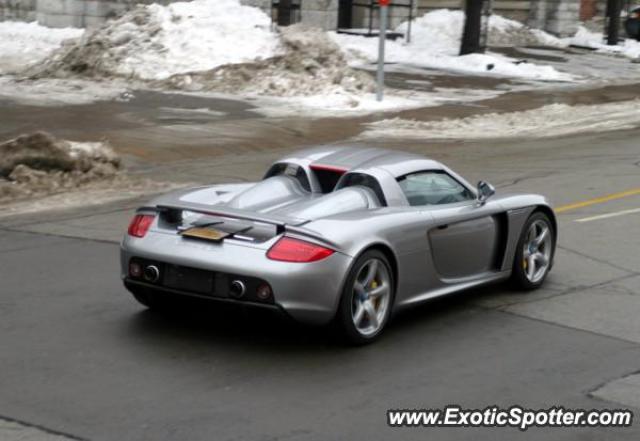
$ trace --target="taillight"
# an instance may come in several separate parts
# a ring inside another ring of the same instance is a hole
[[[132,220],[128,228],[128,234],[132,236],[141,238],[145,236],[155,218],[155,215],[145,214],[136,214]]]
[[[334,251],[316,244],[301,240],[284,236],[276,242],[267,253],[267,257],[272,260],[303,263],[312,262],[324,259],[334,253]]]

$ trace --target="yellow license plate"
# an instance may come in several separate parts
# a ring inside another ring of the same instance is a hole
[[[189,229],[182,232],[182,236],[190,237],[219,242],[226,238],[230,234],[225,232],[211,228],[198,227],[194,227]]]

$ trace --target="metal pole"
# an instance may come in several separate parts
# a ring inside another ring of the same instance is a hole
[[[384,59],[385,49],[386,35],[388,12],[388,6],[385,4],[380,4],[380,23],[379,46],[378,57],[377,80],[377,101],[383,101],[384,76]]]

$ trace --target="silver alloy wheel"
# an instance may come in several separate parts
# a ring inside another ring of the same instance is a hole
[[[552,234],[549,224],[543,220],[535,220],[529,227],[523,249],[523,261],[522,263],[525,275],[531,283],[536,283],[543,279],[549,268],[552,249]]]
[[[352,305],[351,310],[353,323],[360,334],[367,336],[371,336],[377,333],[381,328],[385,319],[389,306],[391,294],[391,285],[389,271],[384,263],[375,257],[366,261],[362,266],[355,280],[352,297]]]

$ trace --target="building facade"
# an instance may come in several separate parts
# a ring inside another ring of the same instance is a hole
[[[0,0],[0,20],[20,20],[31,21],[36,20],[41,24],[53,27],[88,27],[95,26],[139,3],[168,3],[172,0]],[[377,9],[373,8],[375,0],[241,0],[243,3],[261,8],[271,15],[276,23],[284,24],[299,21],[328,30],[343,29],[365,29],[377,26]],[[573,33],[581,20],[587,20],[604,13],[605,0],[493,0],[493,12],[561,36],[569,35]],[[410,12],[414,17],[430,10],[443,8],[458,9],[463,8],[464,0],[394,0],[390,9],[391,27],[396,26],[407,18]]]

